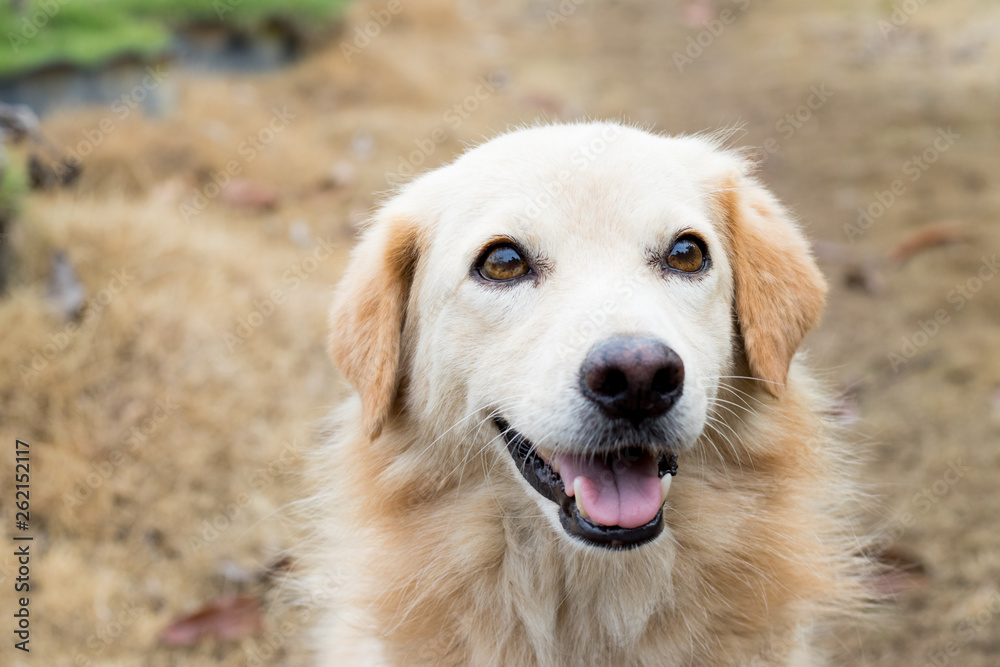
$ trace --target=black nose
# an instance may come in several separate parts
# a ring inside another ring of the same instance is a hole
[[[684,377],[684,365],[678,354],[662,342],[653,338],[617,336],[597,343],[588,353],[581,370],[581,391],[610,417],[627,419],[635,424],[665,414],[682,394]]]

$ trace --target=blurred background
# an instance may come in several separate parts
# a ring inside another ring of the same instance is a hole
[[[832,288],[823,325],[806,341],[814,364],[839,393],[838,417],[863,455],[862,480],[873,488],[863,529],[882,531],[879,557],[899,568],[879,585],[891,596],[884,618],[848,632],[834,665],[994,667],[1000,659],[1000,531],[996,512],[1000,462],[1000,188],[1000,5],[986,0],[840,0],[813,4],[789,0],[357,0],[5,0],[0,7],[0,438],[3,444],[0,566],[1,665],[302,665],[309,610],[282,603],[282,577],[297,568],[297,505],[316,424],[345,391],[325,352],[325,309],[360,225],[386,190],[517,123],[611,117],[672,134],[743,125],[732,143],[758,149],[761,178],[801,217]],[[12,649],[16,536],[31,535],[30,654]],[[16,528],[13,487],[16,438],[30,443],[31,513],[27,531]]]

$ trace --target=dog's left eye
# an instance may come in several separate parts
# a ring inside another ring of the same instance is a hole
[[[701,270],[707,263],[707,250],[700,239],[692,235],[688,235],[677,239],[664,259],[664,267],[685,273],[693,273]]]
[[[489,249],[479,262],[478,269],[481,276],[487,280],[499,282],[510,281],[530,273],[530,266],[517,249],[508,244],[502,244]]]

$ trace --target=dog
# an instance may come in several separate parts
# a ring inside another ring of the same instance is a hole
[[[329,439],[317,454],[319,571],[335,578],[324,590],[325,612],[314,630],[318,666],[478,666],[823,666],[829,658],[823,638],[868,595],[853,521],[851,456],[828,417],[830,402],[796,350],[820,318],[827,288],[803,235],[779,202],[753,175],[753,160],[714,136],[667,137],[611,121],[521,128],[496,137],[406,185],[379,209],[353,254],[331,307],[330,351],[355,392],[333,417]]]

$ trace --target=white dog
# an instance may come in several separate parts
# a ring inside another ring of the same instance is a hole
[[[411,183],[384,206],[362,239],[341,284],[331,315],[333,358],[358,393],[339,413],[329,445],[322,452],[322,571],[340,573],[329,611],[316,629],[322,667],[399,665],[540,667],[602,665],[629,666],[822,665],[817,639],[834,612],[853,609],[866,592],[845,506],[852,489],[842,450],[823,419],[822,394],[794,355],[803,337],[819,320],[826,287],[801,234],[772,195],[750,176],[748,160],[707,138],[665,138],[615,123],[590,123],[529,128],[501,136]]]

